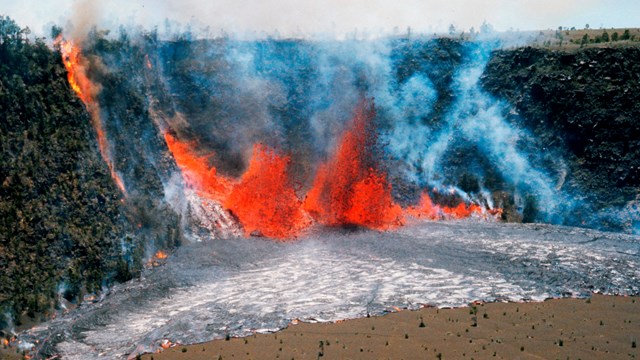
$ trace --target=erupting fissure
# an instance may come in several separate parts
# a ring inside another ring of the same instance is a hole
[[[81,54],[80,48],[71,41],[67,41],[60,35],[56,38],[55,43],[59,46],[63,63],[67,71],[68,82],[75,93],[81,99],[90,115],[92,124],[96,133],[100,152],[109,169],[111,176],[118,187],[125,196],[127,195],[123,180],[115,169],[112,157],[109,150],[109,145],[100,114],[100,110],[95,98],[97,87],[91,81],[87,75],[86,71],[85,62]]]
[[[382,230],[387,230],[403,225],[407,216],[432,219],[462,219],[477,214],[483,216],[487,214],[496,215],[498,211],[486,211],[479,205],[461,203],[454,207],[436,205],[425,191],[417,205],[403,209],[393,199],[391,185],[387,179],[387,174],[378,168],[375,153],[377,142],[377,130],[373,121],[376,115],[372,101],[363,100],[357,108],[353,117],[339,141],[334,154],[324,163],[319,166],[311,186],[304,200],[299,199],[290,171],[292,158],[262,144],[255,144],[248,167],[240,179],[232,179],[219,174],[214,166],[209,165],[212,154],[199,155],[196,142],[182,141],[168,131],[163,132],[164,139],[182,174],[186,184],[202,197],[217,201],[235,216],[243,227],[246,236],[263,236],[279,239],[293,238],[315,221],[328,226],[343,226],[350,225]]]

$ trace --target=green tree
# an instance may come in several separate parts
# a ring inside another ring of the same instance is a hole
[[[611,36],[611,41],[614,42],[619,40],[619,36],[617,32],[613,32],[613,34]]]
[[[0,16],[0,225],[0,314],[26,314],[32,317],[55,306],[59,283],[64,283],[70,291],[70,300],[79,295],[79,289],[98,290],[110,272],[115,272],[120,251],[119,238],[124,234],[118,192],[111,179],[106,165],[100,158],[94,133],[87,113],[69,86],[60,53],[49,48],[42,39],[30,40],[28,29],[22,29],[8,17]]]
[[[604,42],[609,42],[610,40],[609,35],[606,30],[604,31],[603,32],[603,33],[601,37],[603,43]]]
[[[456,33],[456,27],[452,24],[450,24],[448,31],[449,31],[449,35],[455,35]]]
[[[587,44],[589,43],[589,35],[586,33],[585,33],[582,38],[581,41],[581,47],[582,47]]]
[[[623,33],[623,34],[620,38],[620,40],[629,40],[630,38],[630,32],[627,28]]]
[[[486,22],[486,20],[485,20],[480,27],[480,33],[483,34],[492,34],[494,31],[494,29],[492,25]]]

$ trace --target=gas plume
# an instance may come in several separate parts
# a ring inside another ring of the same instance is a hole
[[[91,58],[100,58],[108,75],[101,76],[103,107],[109,127],[119,129],[116,144],[119,154],[128,154],[116,170],[124,172],[132,190],[144,186],[138,168],[157,175],[175,201],[178,183],[173,173],[179,173],[188,191],[207,201],[207,207],[196,204],[175,208],[187,219],[195,208],[216,208],[215,213],[243,224],[243,233],[278,238],[296,237],[312,223],[334,226],[353,225],[385,230],[403,224],[408,218],[451,219],[468,217],[522,219],[527,211],[527,220],[566,223],[580,195],[557,186],[568,173],[561,157],[539,151],[534,137],[525,130],[511,106],[487,94],[482,87],[482,75],[493,50],[502,46],[496,41],[463,42],[449,39],[393,38],[370,40],[275,40],[244,41],[231,38],[198,41],[185,37],[163,42],[155,33],[128,34],[124,32],[118,41],[106,40],[100,32],[93,32]],[[129,147],[126,134],[144,128],[138,148]],[[174,170],[167,167],[167,160],[177,164]]]

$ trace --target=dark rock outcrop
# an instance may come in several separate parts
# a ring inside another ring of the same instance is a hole
[[[512,50],[496,51],[487,66],[483,79],[483,86],[495,96],[508,100],[517,109],[517,116],[511,116],[510,120],[531,131],[544,147],[561,153],[568,162],[569,169],[564,186],[583,196],[594,206],[593,211],[615,208],[627,208],[632,211],[637,201],[640,187],[640,48],[635,47],[581,49],[575,52],[564,52],[529,47]]]

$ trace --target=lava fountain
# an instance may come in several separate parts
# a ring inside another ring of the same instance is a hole
[[[170,131],[162,131],[168,148],[181,172],[187,186],[203,198],[216,201],[235,217],[242,226],[246,236],[264,236],[276,239],[294,238],[315,222],[329,226],[358,226],[379,230],[388,230],[403,225],[405,215],[434,220],[467,218],[474,214],[485,215],[485,210],[479,205],[461,203],[454,207],[435,205],[426,191],[418,204],[403,210],[393,199],[391,186],[384,171],[379,169],[376,157],[377,131],[373,123],[375,112],[373,102],[364,99],[358,106],[339,142],[332,157],[319,166],[311,186],[303,201],[298,196],[291,172],[291,157],[262,144],[255,144],[248,167],[238,180],[220,174],[210,161],[215,154],[200,154],[196,141],[181,141]]]
[[[281,155],[276,151],[261,144],[255,144],[253,150],[253,154],[249,165],[246,171],[227,199],[224,205],[239,219],[243,226],[246,235],[262,235],[272,238],[280,239],[291,238],[310,225],[310,217],[302,210],[302,202],[296,194],[290,174],[290,157]]]
[[[373,150],[377,140],[376,130],[372,123],[375,113],[373,105],[370,101],[363,100],[358,107],[347,129],[340,140],[335,153],[328,161],[320,166],[311,189],[308,193],[303,207],[319,222],[331,226],[354,225],[383,230],[402,225],[404,221],[401,207],[394,202],[391,193],[391,186],[388,182],[385,173],[377,169],[375,162],[372,158]]]

